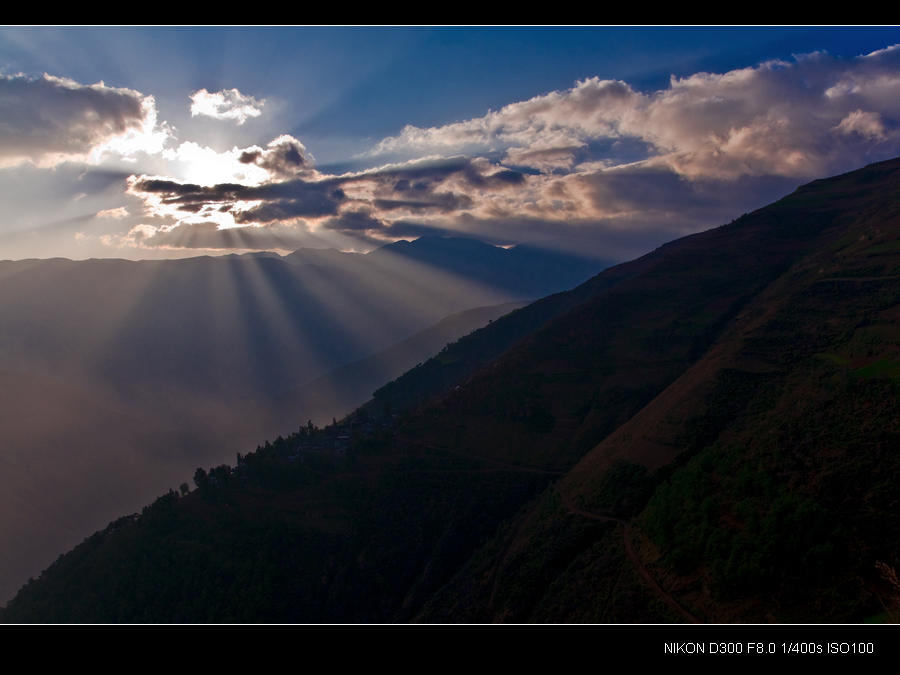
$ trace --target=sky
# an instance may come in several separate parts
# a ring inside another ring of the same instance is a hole
[[[174,258],[265,250],[286,253],[305,246],[365,252],[393,241],[427,235],[473,237],[502,247],[535,241],[578,249],[612,260],[628,260],[681,236],[714,227],[768,204],[807,182],[900,155],[900,27],[56,27],[0,27],[0,258]]]

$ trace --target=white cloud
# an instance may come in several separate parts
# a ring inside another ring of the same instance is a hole
[[[210,93],[206,89],[202,89],[191,95],[191,116],[203,115],[222,120],[236,120],[240,126],[251,117],[257,117],[261,115],[261,109],[265,103],[265,99],[259,100],[242,94],[235,88],[214,93]]]
[[[856,110],[847,115],[836,128],[845,134],[858,134],[869,139],[880,140],[885,140],[887,134],[881,118],[878,113]]]
[[[103,210],[97,213],[95,217],[102,218],[106,218],[121,219],[126,218],[130,215],[125,207],[119,207],[115,208]]]
[[[573,148],[583,147],[590,138],[617,136],[617,126],[629,113],[639,106],[643,97],[621,82],[593,78],[578,83],[574,88],[564,92],[555,92],[506,106],[497,112],[491,111],[484,117],[435,128],[423,129],[407,125],[399,136],[385,139],[368,153],[373,156],[408,152],[443,153],[483,152],[512,149],[517,156],[524,157],[528,150],[543,151],[562,150],[567,153]]]
[[[733,179],[739,176],[787,176],[807,179],[854,166],[871,151],[871,141],[881,143],[880,154],[887,157],[900,152],[897,134],[891,130],[900,123],[900,49],[891,48],[851,60],[835,59],[822,52],[798,57],[792,62],[774,61],[721,74],[701,73],[681,79],[673,78],[668,88],[648,94],[635,91],[627,83],[593,78],[578,82],[574,87],[515,103],[475,119],[434,128],[405,127],[399,135],[382,140],[367,155],[412,156],[419,153],[451,154],[505,152],[506,164],[553,172],[578,171],[581,163],[603,161],[611,167],[641,159],[665,166],[690,179]]]
[[[131,129],[120,135],[113,137],[93,150],[91,154],[92,161],[98,162],[112,155],[116,155],[130,161],[134,161],[134,157],[139,153],[158,154],[163,152],[167,143],[174,138],[174,134],[167,122],[158,123],[158,114],[156,110],[154,97],[148,96],[142,101],[143,121],[139,127]]]

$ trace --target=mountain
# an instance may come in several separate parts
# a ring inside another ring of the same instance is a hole
[[[842,622],[888,620],[900,610],[900,590],[892,573],[900,562],[900,506],[895,492],[900,465],[900,159],[805,185],[782,200],[721,227],[675,241],[636,261],[605,270],[582,286],[521,308],[462,338],[377,392],[371,404],[324,430],[309,426],[239,457],[236,465],[195,472],[196,490],[182,497],[171,491],[134,516],[120,518],[76,547],[21,590],[0,616],[4,621],[76,621],[767,622]]]
[[[432,239],[425,244],[403,241],[405,255],[393,254],[390,246],[366,255],[305,248],[284,257],[273,254],[153,261],[51,259],[0,262],[0,394],[8,403],[0,412],[0,461],[6,468],[0,516],[0,599],[8,599],[26,579],[50,563],[53,557],[125,510],[133,510],[189,477],[197,465],[219,464],[254,446],[260,438],[273,438],[312,418],[320,424],[365,402],[376,388],[428,356],[430,352],[500,315],[486,310],[452,320],[446,317],[464,311],[534,298],[580,282],[604,267],[603,261],[576,261],[584,276],[560,280],[558,253],[549,252],[526,279],[515,282],[521,271],[507,250],[472,241]],[[444,320],[440,327],[384,357],[368,380],[328,377],[331,372],[389,349]],[[496,284],[470,268],[460,246],[489,260],[493,270],[503,272]],[[299,390],[318,378],[328,379],[327,411]],[[431,269],[428,257],[441,259],[440,268]],[[410,349],[408,360],[395,354]]]

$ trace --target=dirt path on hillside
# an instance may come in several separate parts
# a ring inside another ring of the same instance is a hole
[[[620,523],[623,527],[623,539],[626,553],[635,567],[654,592],[683,618],[690,623],[699,624],[704,623],[688,611],[672,596],[659,586],[655,579],[644,565],[635,552],[631,540],[631,523],[618,518],[596,514],[577,508],[563,495],[559,493],[564,506],[571,512],[594,520]]]

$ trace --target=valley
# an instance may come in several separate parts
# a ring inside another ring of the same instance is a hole
[[[64,260],[0,261],[0,454],[5,488],[0,499],[0,597],[8,597],[60,554],[125,512],[133,512],[191,476],[198,466],[217,465],[251,449],[262,439],[285,435],[311,420],[320,426],[366,402],[377,387],[421,362],[447,344],[543,294],[572,285],[607,263],[534,247],[506,250],[471,240],[404,240],[368,255],[304,248],[290,255],[202,257],[168,261]]]

